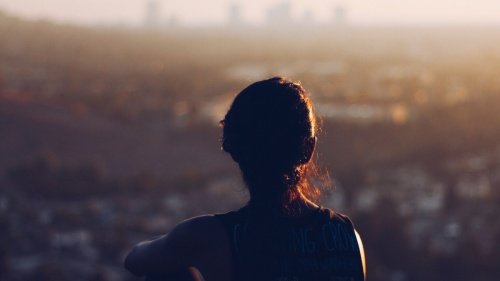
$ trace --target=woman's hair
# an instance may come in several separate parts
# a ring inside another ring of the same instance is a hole
[[[307,93],[299,83],[295,83],[281,77],[276,77],[251,84],[237,95],[221,124],[223,128],[222,147],[238,163],[251,196],[250,203],[254,202],[260,206],[273,207],[281,207],[287,212],[290,204],[301,196],[311,199],[318,199],[321,194],[319,189],[311,183],[311,175],[316,176],[316,167],[311,159],[314,151],[318,126],[312,103]]]

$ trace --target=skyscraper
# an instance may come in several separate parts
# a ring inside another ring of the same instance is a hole
[[[242,23],[241,14],[241,8],[240,4],[236,3],[234,3],[229,6],[229,23],[232,25],[239,25]]]
[[[346,16],[346,8],[342,5],[339,4],[334,7],[333,16],[333,22],[336,24],[345,24],[347,19]]]
[[[150,0],[146,2],[146,4],[145,17],[144,22],[147,27],[157,27],[159,24],[159,16],[160,6],[158,1],[156,0]]]
[[[268,9],[267,14],[267,20],[269,24],[280,25],[284,24],[288,24],[292,22],[291,8],[291,4],[288,2],[283,2],[279,4],[272,7]]]

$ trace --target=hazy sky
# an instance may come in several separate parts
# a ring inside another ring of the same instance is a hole
[[[319,21],[331,20],[335,6],[341,5],[345,8],[347,18],[351,23],[360,24],[386,24],[390,23],[409,24],[491,24],[500,25],[500,0],[337,0],[199,0],[157,0],[160,5],[160,17],[165,21],[174,18],[181,24],[195,24],[202,25],[223,23],[228,21],[229,6],[236,3],[240,6],[243,20],[256,23],[261,22],[265,19],[267,9],[280,3],[289,2],[292,6],[292,15],[298,19],[303,18],[306,13],[310,13]],[[117,23],[140,24],[145,16],[145,6],[151,0],[0,0],[0,10],[30,18],[43,18],[69,22],[84,23]]]

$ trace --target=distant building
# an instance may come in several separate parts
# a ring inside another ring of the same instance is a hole
[[[144,21],[145,26],[150,27],[158,27],[160,18],[159,16],[160,8],[159,2],[156,0],[150,0],[146,2],[145,16]]]
[[[309,10],[308,10],[304,13],[303,18],[304,25],[305,24],[313,24],[315,21],[315,17],[313,13]]]
[[[234,25],[238,25],[242,24],[241,9],[241,8],[240,4],[236,3],[233,3],[229,8],[229,24]]]
[[[347,13],[346,8],[342,5],[337,5],[334,7],[333,14],[333,23],[336,24],[344,24],[347,22],[347,18],[346,13]]]
[[[291,6],[289,2],[283,2],[279,4],[268,9],[267,14],[267,21],[269,24],[278,25],[288,24],[292,22],[291,10]]]

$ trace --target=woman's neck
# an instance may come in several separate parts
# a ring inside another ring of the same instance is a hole
[[[318,210],[319,206],[305,197],[301,194],[295,198],[291,201],[287,202],[284,206],[282,201],[278,200],[260,200],[256,198],[251,198],[249,205],[255,208],[260,212],[265,211],[272,215],[282,217],[282,216],[289,217],[299,217],[307,215],[312,212]]]

